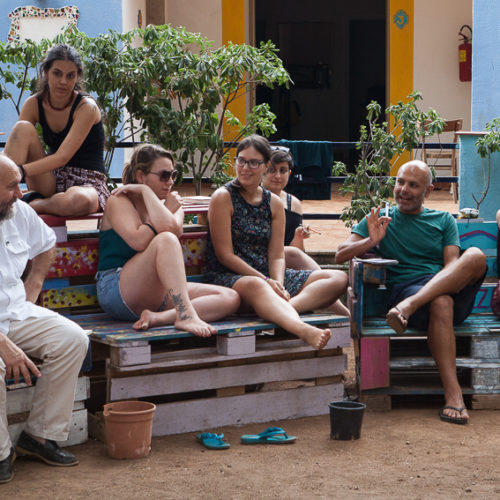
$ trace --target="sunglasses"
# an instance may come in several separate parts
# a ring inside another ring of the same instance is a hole
[[[266,163],[264,160],[260,160],[254,159],[247,160],[242,157],[238,156],[234,158],[235,162],[238,167],[243,167],[247,165],[252,169],[257,169],[261,164]]]
[[[274,151],[279,151],[283,152],[288,153],[290,152],[290,148],[283,146],[271,146],[271,150]]]
[[[178,175],[178,171],[176,170],[163,170],[159,172],[150,171],[149,174],[153,174],[158,176],[160,181],[163,182],[168,182],[171,178],[174,183],[177,179]]]

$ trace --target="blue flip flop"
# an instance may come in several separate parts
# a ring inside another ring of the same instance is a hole
[[[256,435],[252,434],[244,435],[241,436],[241,442],[244,444],[257,444],[261,443],[268,444],[285,444],[292,443],[296,441],[296,436],[288,436],[284,429],[277,427],[270,427],[261,433]]]
[[[220,434],[218,435],[214,433],[204,432],[197,435],[196,438],[199,443],[203,444],[206,448],[214,450],[228,449],[231,445],[228,443],[223,441],[224,437],[224,434]]]

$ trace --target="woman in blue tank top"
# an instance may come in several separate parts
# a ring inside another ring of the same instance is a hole
[[[177,328],[205,337],[216,333],[216,329],[205,322],[221,319],[235,312],[239,306],[239,296],[235,291],[221,287],[199,283],[187,283],[181,246],[178,238],[182,233],[184,217],[181,196],[171,190],[177,175],[171,154],[159,146],[144,144],[135,149],[129,163],[125,166],[123,174],[123,185],[112,192],[103,215],[99,240],[99,266],[97,276],[98,299],[102,308],[117,319],[134,322],[134,328],[141,329],[173,323]]]
[[[63,216],[81,216],[103,210],[109,193],[106,184],[106,176],[103,158],[104,144],[104,132],[99,108],[91,97],[79,91],[82,87],[83,65],[80,56],[76,50],[66,45],[57,45],[50,49],[40,69],[41,77],[38,83],[37,93],[26,100],[22,107],[18,121],[11,131],[4,152],[19,165],[20,172],[30,191],[23,197],[37,212]],[[44,141],[49,150],[47,155],[44,150],[35,126],[40,124]]]

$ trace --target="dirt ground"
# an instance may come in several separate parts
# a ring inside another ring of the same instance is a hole
[[[378,499],[398,498],[425,499],[470,498],[500,498],[500,438],[499,427],[500,411],[471,411],[471,423],[465,427],[439,422],[436,409],[397,409],[384,413],[369,412],[365,414],[361,438],[356,441],[336,441],[329,438],[329,418],[325,416],[275,422],[297,437],[296,443],[288,445],[241,445],[239,439],[240,434],[261,432],[267,425],[259,424],[219,429],[232,447],[224,451],[209,451],[196,442],[194,433],[154,438],[150,456],[141,460],[121,461],[108,458],[103,444],[94,440],[70,449],[80,458],[80,465],[73,468],[56,468],[24,459],[17,460],[14,468],[16,476],[12,482],[0,486],[0,498],[8,499],[134,499],[138,498],[179,499],[213,499],[220,498],[243,499],[363,498]]]

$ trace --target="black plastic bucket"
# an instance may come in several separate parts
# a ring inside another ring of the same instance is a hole
[[[348,440],[359,439],[361,430],[363,416],[366,405],[360,402],[348,401],[338,401],[329,403],[331,434],[331,439],[340,440]]]

